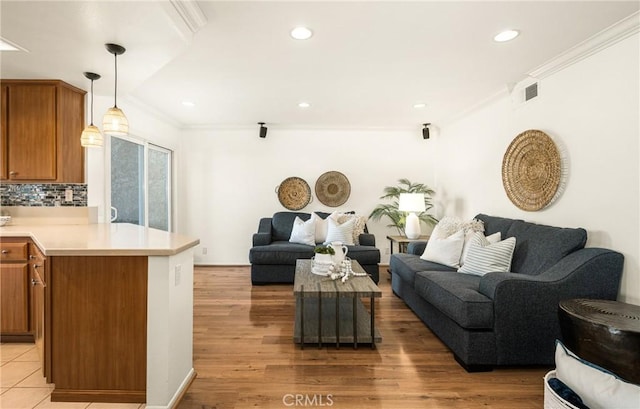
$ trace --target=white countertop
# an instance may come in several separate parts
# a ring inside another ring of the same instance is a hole
[[[123,223],[104,224],[51,225],[9,225],[0,227],[0,237],[30,237],[47,256],[167,256],[174,255],[199,244],[199,240],[179,234]]]

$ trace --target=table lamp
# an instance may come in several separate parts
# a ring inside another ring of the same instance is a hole
[[[420,221],[415,212],[425,212],[424,194],[420,193],[400,193],[398,210],[408,212],[406,219],[405,230],[405,234],[408,239],[417,239],[421,234]]]

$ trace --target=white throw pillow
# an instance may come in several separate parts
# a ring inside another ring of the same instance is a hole
[[[313,246],[316,244],[315,237],[315,221],[311,219],[305,222],[299,217],[297,215],[294,221],[292,230],[289,242],[309,245]]]
[[[337,220],[339,224],[342,224],[349,220],[354,219],[353,238],[353,242],[355,245],[359,245],[359,238],[360,234],[364,233],[365,225],[367,219],[363,216],[359,216],[355,214],[351,213],[339,213],[335,219],[333,220]]]
[[[476,232],[470,241],[469,245],[469,249],[464,263],[458,272],[484,276],[488,272],[509,272],[516,241],[515,237],[511,237],[493,244],[486,239],[483,233]]]
[[[640,386],[629,383],[619,378],[613,373],[580,358],[565,347],[561,342],[557,340],[555,353],[556,377],[579,395],[586,406],[593,409],[601,408],[636,409],[640,406]]]
[[[465,264],[468,253],[470,247],[470,243],[475,234],[472,230],[466,233],[461,256],[460,259],[460,266]],[[493,234],[485,237],[489,243],[493,244],[501,241],[501,232],[497,232]]]
[[[460,258],[464,242],[464,230],[460,230],[450,236],[445,238],[437,238],[431,237],[428,241],[424,252],[420,258],[425,260],[434,262],[457,268],[459,267]]]
[[[319,215],[314,212],[311,216],[310,220],[313,220],[315,225],[315,243],[324,243],[326,240],[328,224],[326,219],[322,219]]]
[[[344,223],[340,224],[332,217],[327,218],[328,227],[327,232],[327,236],[324,243],[328,244],[335,241],[341,242],[345,245],[354,245],[353,236],[353,232],[355,221],[355,219],[348,220]]]

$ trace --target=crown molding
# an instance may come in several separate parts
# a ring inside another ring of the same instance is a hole
[[[170,0],[170,2],[189,30],[194,34],[207,24],[207,18],[201,9],[196,0]]]
[[[578,62],[590,56],[635,34],[640,31],[640,12],[636,12],[612,25],[547,62],[529,72],[529,76],[539,79],[542,79]]]

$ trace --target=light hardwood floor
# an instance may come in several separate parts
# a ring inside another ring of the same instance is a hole
[[[194,365],[198,375],[178,409],[275,408],[298,407],[365,408],[501,408],[510,409],[543,407],[543,376],[551,368],[502,368],[483,373],[467,373],[455,362],[451,353],[392,292],[386,267],[380,269],[382,297],[376,301],[377,324],[383,339],[375,351],[362,344],[357,350],[344,346],[338,350],[332,345],[322,347],[308,346],[303,350],[292,342],[293,333],[294,299],[291,285],[251,286],[249,267],[199,267],[195,269],[194,316]]]

